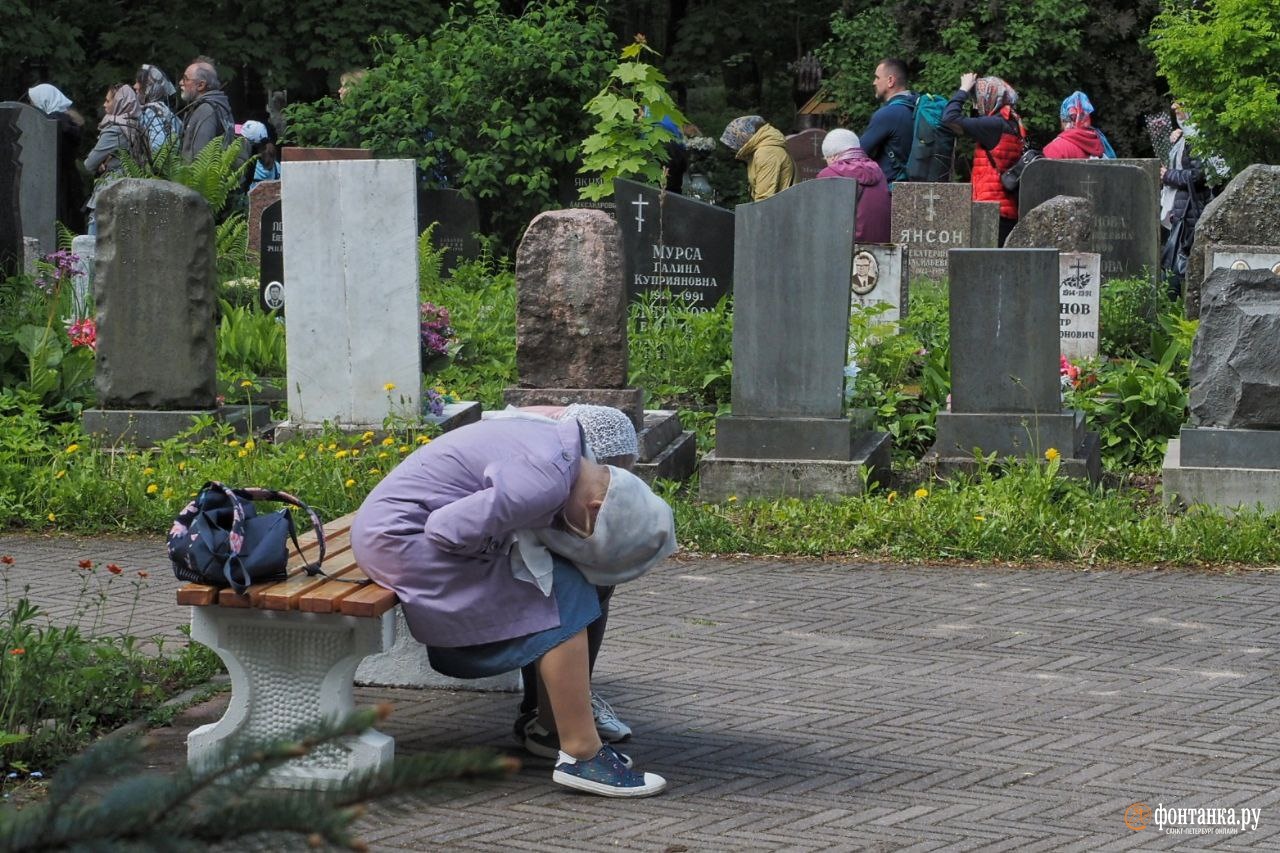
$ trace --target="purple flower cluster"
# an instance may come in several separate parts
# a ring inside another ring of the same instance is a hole
[[[75,274],[77,265],[80,260],[78,256],[69,250],[64,249],[46,255],[43,259],[41,272],[35,281],[36,286],[48,294],[53,294],[61,283],[68,280]]]
[[[420,308],[420,334],[424,360],[447,354],[447,348],[455,334],[450,324],[449,309],[425,302]]]
[[[425,393],[424,406],[425,410],[433,416],[439,416],[443,415],[445,404],[445,398],[433,388],[427,388]]]

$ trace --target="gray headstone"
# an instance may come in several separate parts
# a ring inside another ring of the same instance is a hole
[[[1028,210],[1023,211],[1005,244],[1005,248],[1055,248],[1064,253],[1089,252],[1093,241],[1094,213],[1092,204],[1088,199],[1072,196],[1056,196]]]
[[[633,301],[649,291],[666,289],[684,305],[695,310],[708,310],[732,290],[734,255],[734,214],[717,206],[627,180],[618,180],[614,183],[628,294]]]
[[[1240,270],[1261,269],[1280,274],[1280,245],[1268,246],[1235,246],[1210,244],[1207,249],[1209,256],[1207,267],[1209,271],[1221,268]]]
[[[848,181],[809,181],[766,200],[737,207],[732,396],[734,416],[840,418],[843,413],[843,372],[848,334],[849,288],[854,248],[855,184]]]
[[[457,190],[418,188],[418,227],[420,233],[435,223],[432,233],[432,245],[437,250],[446,249],[441,270],[449,273],[461,262],[479,257],[480,245],[477,235],[480,230],[479,207],[475,200]]]
[[[623,388],[628,380],[627,305],[618,225],[602,210],[572,210],[543,212],[531,222],[518,248],[516,266],[517,294],[517,364],[520,386],[542,388]]]
[[[1159,272],[1160,251],[1157,195],[1147,169],[1141,166],[1122,164],[1104,165],[1102,160],[1060,160],[1040,159],[1026,167],[1020,184],[1019,209],[1027,212],[1056,196],[1064,195],[1086,198],[1093,203],[1094,217],[1091,251],[1102,254],[1102,278],[1134,277],[1146,274],[1154,278]]]
[[[1064,252],[1059,254],[1060,299],[1060,336],[1061,354],[1070,359],[1089,358],[1098,356],[1100,293],[1100,256],[1095,253],[1080,253]]]
[[[96,259],[96,238],[89,235],[79,235],[73,238],[71,246],[72,254],[76,256],[75,271],[72,280],[72,284],[79,313],[79,306],[87,305],[88,297],[92,292],[92,284]]]
[[[816,178],[817,174],[827,165],[822,153],[822,144],[827,134],[826,130],[811,128],[786,137],[785,145],[796,166],[796,181],[799,182]]]
[[[973,202],[970,244],[971,248],[999,248],[999,202]]]
[[[1191,359],[1189,407],[1194,426],[1280,430],[1280,347],[1275,346],[1280,337],[1280,277],[1268,270],[1239,271],[1218,268],[1204,282],[1199,326],[1196,332]]]
[[[902,247],[896,244],[858,244],[855,248],[851,281],[851,304],[868,307],[884,304],[892,306],[877,316],[878,320],[895,323],[907,314],[909,286],[908,270]]]
[[[58,122],[31,105],[11,101],[0,103],[0,107],[15,107],[19,109],[18,125],[21,132],[21,199],[24,234],[39,240],[43,252],[52,252],[56,247],[56,227],[58,188]]]
[[[21,133],[18,123],[20,112],[17,108],[0,106],[0,275],[7,276],[20,273],[23,260],[23,232],[21,202]]]
[[[39,240],[30,236],[24,236],[23,241],[23,271],[28,275],[35,276],[37,273],[37,262],[43,259],[45,253],[43,251]]]
[[[214,407],[216,394],[215,296],[216,292],[214,222],[208,205],[199,193],[178,184],[156,180],[122,179],[105,188],[99,196],[94,291],[97,315],[97,350],[96,385],[99,404],[103,409],[206,409]]]
[[[947,253],[950,249],[969,247],[974,214],[970,184],[896,182],[892,188],[891,240],[904,246],[911,273],[914,277],[941,280],[948,274]]]
[[[1277,235],[1280,231],[1280,165],[1254,164],[1240,173],[1208,204],[1198,220],[1185,278],[1187,315],[1193,318],[1199,316],[1200,286],[1207,272],[1207,249],[1213,244],[1266,246],[1280,244]]]
[[[281,182],[277,180],[260,182],[249,191],[248,196],[249,202],[248,225],[248,244],[251,257],[258,256],[261,250],[261,220],[263,211],[271,205],[279,201],[281,192]]]

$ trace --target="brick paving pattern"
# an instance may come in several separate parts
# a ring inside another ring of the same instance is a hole
[[[450,785],[420,800],[377,805],[360,826],[372,849],[579,850],[959,850],[1280,849],[1280,700],[1276,653],[1280,637],[1280,581],[1270,572],[1084,571],[1056,568],[850,566],[757,560],[673,561],[619,590],[595,684],[637,732],[625,751],[672,782],[666,795],[634,802],[565,793],[550,782],[550,762],[529,758],[520,774],[498,783]],[[160,542],[128,540],[85,541],[4,536],[0,550],[19,559],[8,571],[11,597],[27,582],[40,603],[75,596],[78,558],[124,567],[104,614],[104,625],[122,626],[131,608],[130,572],[150,570],[132,621],[134,634],[173,633],[182,621]],[[358,702],[392,701],[398,709],[384,727],[402,755],[476,744],[508,749],[517,699],[509,694],[362,688]],[[1134,802],[1177,807],[1259,808],[1259,829],[1237,835],[1174,835],[1126,829],[1124,811]],[[73,608],[66,603],[49,612],[68,619]]]

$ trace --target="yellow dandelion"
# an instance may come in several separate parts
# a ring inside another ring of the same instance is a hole
[[[175,493],[173,489],[167,486],[162,493],[162,498],[166,499],[170,499],[174,497]]]
[[[402,445],[398,448],[399,454],[405,454],[409,452],[410,448],[406,445]]]
[[[186,466],[186,462],[179,462],[177,466],[178,470],[181,471],[185,471]]]
[[[355,485],[355,479],[348,479],[344,482],[345,487],[349,488]]]
[[[76,443],[71,443],[65,450],[65,454],[73,454],[79,450],[79,445]]]
[[[371,430],[367,430],[362,434],[361,438],[364,440],[372,440],[376,434]]]
[[[424,445],[430,442],[431,440],[428,436],[424,435],[418,435],[416,438],[416,442],[420,445]]]
[[[248,380],[242,380],[240,384],[240,388],[247,388],[252,386],[252,382]]]
[[[330,442],[327,447],[328,450],[334,450],[338,447],[337,446],[336,442]]]
[[[392,382],[384,383],[384,391],[390,392],[396,389],[396,384]]]
[[[377,458],[382,459],[388,458],[389,454],[386,452],[379,452]]]
[[[929,491],[924,488],[918,488],[914,493],[914,497],[917,499],[926,499],[929,495]]]
[[[63,478],[66,474],[66,469],[57,471],[55,475],[55,479],[59,479]]]
[[[1059,458],[1060,454],[1057,449],[1051,447],[1044,452],[1045,459],[1051,462]]]
[[[739,497],[735,495],[731,495],[726,499],[730,502],[737,502]]]
[[[358,449],[352,449],[350,452],[352,457],[357,457],[360,455],[361,451]]]
[[[237,454],[238,458],[244,458],[248,456],[248,451],[244,449],[240,449]]]
[[[986,517],[983,515],[976,515],[972,517],[974,518],[974,520],[981,522],[986,520]]]
[[[56,515],[51,512],[47,514],[47,520],[51,522],[56,522]]]
[[[143,475],[150,475],[154,473],[154,468],[150,467],[146,467],[143,471]]]
[[[389,446],[395,444],[395,439],[391,436],[387,436],[382,440],[381,444],[384,446]]]
[[[443,396],[447,393],[443,386],[435,386],[434,390],[439,394]]]
[[[337,451],[334,455],[334,459],[342,459],[348,456],[348,451],[344,450],[340,450],[342,451]]]
[[[159,487],[153,483],[147,486],[146,491],[147,494],[154,494],[159,491]]]
[[[244,448],[249,451],[254,450],[256,446],[256,442],[252,439],[247,439],[244,444]]]
[[[894,502],[898,497],[898,493],[895,491],[890,491],[887,496],[887,502],[890,503]]]
[[[127,460],[132,461],[137,459],[138,458],[138,454],[134,454],[132,453],[127,455]]]
[[[240,441],[236,439],[232,439],[227,442],[228,447],[240,447]]]
[[[369,473],[375,475],[379,475],[382,473],[380,469],[376,468],[372,468],[374,469],[370,469]]]
[[[306,458],[306,454],[304,453],[299,453],[297,457],[300,460],[305,460]]]

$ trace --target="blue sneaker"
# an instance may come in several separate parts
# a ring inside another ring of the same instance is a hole
[[[553,775],[553,781],[561,785],[594,794],[610,797],[644,797],[656,795],[666,789],[667,781],[659,775],[633,770],[625,764],[621,754],[606,743],[594,757],[588,760],[579,760],[561,751]]]

